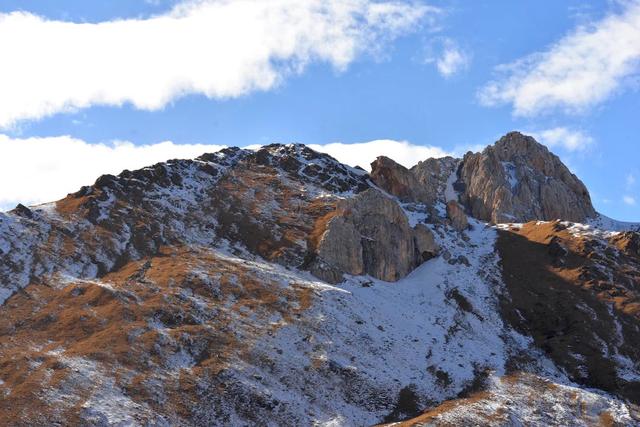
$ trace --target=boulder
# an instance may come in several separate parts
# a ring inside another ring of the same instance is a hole
[[[417,224],[414,230],[414,237],[416,252],[416,260],[420,263],[432,258],[439,253],[439,247],[435,241],[433,234],[430,229],[423,224]]]
[[[454,200],[450,200],[446,206],[447,217],[450,221],[453,228],[459,231],[467,230],[468,226],[468,219],[463,207],[459,203]]]

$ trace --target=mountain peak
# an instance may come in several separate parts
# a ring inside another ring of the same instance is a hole
[[[471,214],[477,218],[497,223],[502,222],[524,222],[535,219],[542,220],[562,219],[580,222],[595,217],[596,213],[585,185],[562,163],[560,159],[532,137],[518,132],[510,132],[480,153],[467,153],[463,159],[459,178],[464,184],[464,191],[461,197]]]
[[[468,152],[462,160],[448,157],[422,161],[409,170],[385,157],[379,157],[372,165],[371,179],[374,183],[403,201],[423,203],[428,206],[453,200],[461,203],[469,214],[475,218],[496,223],[562,219],[583,222],[596,216],[588,191],[582,182],[562,163],[560,159],[532,137],[513,130],[479,153]]]

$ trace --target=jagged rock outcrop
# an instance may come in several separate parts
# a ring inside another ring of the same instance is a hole
[[[414,166],[410,170],[420,185],[426,188],[431,201],[442,200],[447,201],[446,189],[450,178],[454,176],[460,160],[449,156],[440,158],[430,158],[419,162]]]
[[[629,256],[640,258],[640,232],[627,231],[614,236],[610,239],[612,244],[617,247],[620,251]]]
[[[461,201],[465,204],[471,215],[477,218],[495,223],[508,222],[524,222],[535,219],[546,220],[559,219],[582,222],[596,214],[585,186],[560,160],[545,147],[530,137],[517,132],[512,132],[502,137],[495,145],[487,147],[482,153],[467,153],[464,157],[459,173],[459,179],[463,184],[464,190],[461,195]]]
[[[382,189],[395,196],[400,200],[404,202],[412,202],[431,203],[435,200],[435,195],[429,186],[424,185],[418,181],[412,172],[408,169],[389,158],[384,156],[379,156],[371,165],[371,180]]]
[[[447,181],[456,168],[458,160],[451,157],[432,158],[421,161],[410,169],[408,169],[389,158],[382,156],[376,159],[371,165],[372,171],[370,175],[372,180],[376,185],[404,202],[422,203],[430,207],[439,200],[444,200]]]
[[[415,228],[410,227],[407,217],[398,204],[375,189],[369,189],[350,199],[343,200],[338,204],[335,215],[327,224],[317,248],[317,258],[314,262],[311,270],[315,275],[333,283],[341,281],[344,274],[358,275],[365,274],[387,281],[395,281],[405,276],[421,263],[437,254],[438,248],[429,229],[423,225],[419,225]]]

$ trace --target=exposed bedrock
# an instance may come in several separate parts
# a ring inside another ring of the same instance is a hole
[[[586,187],[557,157],[533,138],[517,132],[511,132],[504,136],[495,144],[486,148],[480,153],[468,153],[464,156],[462,165],[459,171],[459,178],[464,184],[464,189],[461,194],[461,200],[471,215],[479,219],[497,223],[504,222],[524,222],[535,219],[542,220],[562,219],[577,222],[583,222],[596,214]]]
[[[326,224],[326,228],[319,241],[311,271],[319,277],[333,283],[341,281],[344,274],[360,275],[365,274],[387,281],[395,281],[405,276],[424,261],[436,255],[439,249],[430,230],[425,226],[419,224],[416,228],[411,227],[405,214],[398,204],[375,189],[369,189],[352,198],[341,201],[332,217]]]

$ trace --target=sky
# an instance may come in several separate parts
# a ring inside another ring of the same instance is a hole
[[[480,150],[514,129],[534,136],[558,155],[587,184],[597,211],[620,220],[640,221],[640,0],[473,0],[185,0],[117,0],[103,1],[67,0],[0,0],[0,209],[55,200],[93,181],[101,174],[136,168],[173,158],[189,158],[224,147],[299,142],[327,152],[345,163],[366,167],[377,155],[386,155],[409,167],[425,158]]]

